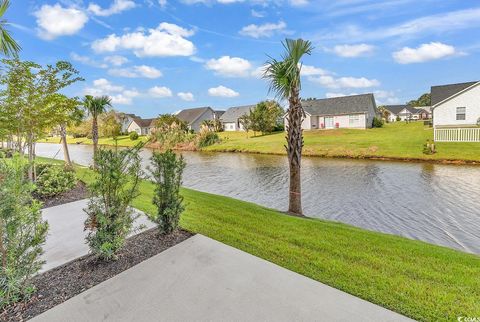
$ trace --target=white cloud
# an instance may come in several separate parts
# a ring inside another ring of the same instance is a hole
[[[136,7],[136,3],[134,1],[130,0],[114,0],[113,2],[108,9],[102,9],[99,5],[94,3],[90,3],[87,10],[95,15],[100,16],[109,16],[115,14],[121,13],[123,11],[131,9],[135,7]]]
[[[170,97],[173,95],[171,90],[167,87],[163,86],[161,87],[159,86],[155,86],[149,89],[149,93],[151,96],[159,98]]]
[[[286,27],[286,23],[282,21],[277,22],[279,23],[266,23],[261,25],[251,24],[242,28],[239,33],[245,36],[249,36],[255,38],[270,37],[277,33],[281,33],[285,32]]]
[[[115,85],[106,79],[101,77],[100,79],[94,80],[92,86],[85,88],[84,93],[87,95],[100,96],[105,95],[109,96],[112,100],[112,104],[122,104],[127,105],[132,103],[132,99],[141,94],[135,89],[126,89],[120,85]]]
[[[326,98],[331,98],[342,97],[347,96],[358,95],[358,93],[348,93],[350,94],[335,92],[327,92],[325,95]]]
[[[347,44],[343,45],[336,45],[331,51],[335,53],[337,55],[343,57],[349,57],[347,58],[363,56],[370,54],[374,51],[374,46],[366,44],[362,44],[350,45]]]
[[[159,6],[163,8],[166,7],[167,3],[167,0],[158,0],[158,4],[161,5]]]
[[[156,29],[140,30],[119,36],[112,34],[105,38],[94,41],[92,45],[93,50],[97,52],[113,52],[121,49],[132,50],[135,55],[139,57],[148,56],[156,57],[177,56],[190,56],[196,53],[196,49],[193,43],[185,38],[194,35],[194,30],[188,30],[174,24],[162,22]]]
[[[301,75],[304,76],[308,76],[325,75],[329,74],[329,72],[325,70],[314,66],[306,65],[302,65],[301,70]]]
[[[69,35],[73,35],[80,31],[88,21],[87,15],[82,11],[73,7],[69,8],[65,8],[58,4],[52,5],[42,5],[39,10],[34,13],[34,14],[38,28],[38,34],[42,39],[51,40],[61,36]]]
[[[292,6],[304,6],[308,4],[310,2],[307,0],[291,0],[289,1]]]
[[[233,77],[244,77],[249,76],[249,72],[252,67],[251,63],[248,60],[237,57],[223,56],[217,59],[211,59],[206,62],[205,68],[212,70],[217,74],[222,76]]]
[[[252,71],[251,72],[251,76],[256,78],[261,79],[263,76],[266,70],[267,66],[263,65],[265,66],[260,66],[256,68]]]
[[[149,66],[145,65],[141,65],[139,66],[135,66],[128,68],[114,68],[109,70],[108,73],[113,76],[121,77],[134,78],[148,78],[153,79],[158,78],[162,76],[162,72],[154,67]]]
[[[239,93],[229,88],[222,85],[219,86],[214,88],[212,88],[208,89],[208,93],[210,96],[225,97],[232,98],[230,97],[235,97],[239,96]]]
[[[181,99],[185,101],[194,101],[194,95],[190,92],[181,92],[177,93],[177,96]]]
[[[80,55],[74,52],[73,51],[70,55],[71,59],[78,62],[82,63],[82,64],[94,67],[101,68],[107,68],[108,66],[107,64],[101,63],[96,60],[92,59],[91,57],[87,56]]]
[[[377,105],[396,104],[400,103],[400,98],[396,97],[395,93],[391,91],[377,90],[375,91],[373,91],[373,92]],[[325,95],[326,98],[330,98],[347,96],[358,95],[363,93],[350,92],[352,93],[332,92],[327,92]]]
[[[265,12],[261,11],[256,11],[258,10],[251,9],[251,13],[252,17],[261,18],[263,18],[265,16]]]
[[[118,55],[111,55],[113,56],[108,56],[104,57],[104,61],[114,66],[120,66],[128,62],[129,60],[125,57]]]
[[[395,61],[401,64],[419,63],[439,59],[457,54],[453,46],[448,45],[438,42],[432,42],[427,44],[423,44],[416,48],[405,47],[398,51],[393,53],[392,55]]]
[[[329,75],[323,75],[318,77],[309,77],[310,81],[316,82],[325,87],[333,89],[344,88],[365,88],[376,87],[380,85],[379,81],[375,79],[368,79],[364,77],[357,78],[353,77],[343,77],[335,78]]]

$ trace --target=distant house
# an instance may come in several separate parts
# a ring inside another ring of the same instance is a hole
[[[134,119],[138,119],[141,117],[139,117],[134,114],[123,113],[119,112],[120,113],[115,113],[115,116],[117,120],[121,125],[121,132],[124,133],[128,132],[128,128],[131,123]]]
[[[206,120],[213,120],[217,118],[215,111],[210,107],[200,107],[198,108],[184,109],[177,113],[176,115],[178,118],[186,123],[189,129],[198,132],[200,129],[202,122]]]
[[[245,106],[232,107],[230,108],[220,117],[223,127],[225,131],[243,131],[244,129],[239,119],[244,115],[248,115],[251,110],[255,108],[255,105],[249,105]]]
[[[140,135],[149,135],[154,127],[154,123],[155,119],[142,119],[137,117],[132,120],[127,129],[127,132],[136,132]]]
[[[306,130],[319,129],[350,128],[354,128],[363,129],[372,127],[373,120],[377,113],[377,109],[374,97],[372,93],[366,94],[339,97],[323,99],[317,99],[302,101],[302,105],[305,111],[306,116],[301,128]],[[285,125],[287,126],[287,119],[285,114]]]
[[[429,119],[430,115],[428,111],[429,107],[414,107],[407,105],[387,105],[383,107],[389,112],[388,122],[394,122],[398,120],[398,119],[402,121],[409,120],[416,120]]]
[[[435,141],[442,141],[467,142],[480,142],[480,104],[480,81],[436,86],[431,86],[431,95],[433,119],[433,125],[435,129]]]

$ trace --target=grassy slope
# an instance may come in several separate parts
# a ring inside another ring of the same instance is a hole
[[[426,321],[447,320],[456,320],[457,316],[480,316],[480,257],[453,250],[395,236],[368,231],[343,224],[314,219],[289,217],[279,212],[250,203],[188,189],[182,189],[187,209],[181,218],[181,226],[190,231],[202,234],[334,287],[413,318]],[[134,206],[148,213],[154,213],[152,202],[153,184],[143,181],[140,188],[141,195],[134,201]],[[88,182],[92,179],[92,172],[80,167],[78,173],[80,178]]]
[[[146,136],[141,136],[136,140],[132,140],[127,136],[117,136],[117,142],[119,146],[133,146],[140,142],[145,142],[149,138]],[[67,137],[67,144],[92,144],[92,140],[85,138],[79,138]],[[115,145],[115,140],[112,138],[99,138],[99,145]],[[60,137],[49,137],[44,139],[39,140],[38,142],[43,143],[60,143]]]
[[[345,129],[304,131],[304,138],[305,143],[304,155],[338,157],[370,157],[403,158],[443,160],[475,160],[480,161],[480,143],[437,143],[438,153],[431,156],[422,154],[423,146],[427,139],[433,139],[433,130],[418,122],[407,124],[403,122],[387,124],[383,128],[363,130]],[[223,142],[204,149],[210,151],[236,151],[262,153],[285,154],[285,136],[283,132],[269,135],[247,138],[245,133],[237,132],[224,132],[219,134]]]

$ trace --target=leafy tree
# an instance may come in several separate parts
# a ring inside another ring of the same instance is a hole
[[[211,131],[217,132],[221,132],[223,129],[223,127],[221,121],[217,118],[218,119],[208,120],[204,120],[201,125],[208,128]]]
[[[92,252],[104,259],[115,259],[118,251],[123,247],[126,238],[130,232],[135,219],[134,212],[130,206],[131,202],[138,194],[138,187],[142,174],[139,151],[143,145],[139,144],[133,148],[123,149],[100,149],[95,156],[95,181],[89,187],[91,197],[85,210],[88,217],[85,223],[85,228],[88,232],[86,240]]]
[[[385,106],[380,106],[379,105],[378,110],[381,116],[381,118],[387,122],[389,121],[389,118],[391,113],[387,110]]]
[[[179,119],[176,115],[170,114],[160,114],[154,122],[154,128],[158,130],[169,128],[174,124],[175,124],[181,129],[185,131],[187,131],[187,123]]]
[[[287,111],[287,144],[286,148],[289,161],[290,177],[289,200],[289,212],[298,215],[302,215],[301,196],[301,178],[300,174],[301,166],[301,159],[303,144],[303,132],[301,126],[305,113],[301,104],[300,94],[301,86],[301,79],[300,75],[301,67],[301,60],[304,55],[310,55],[313,49],[311,42],[300,39],[295,40],[287,39],[282,43],[285,50],[281,60],[277,60],[272,57],[267,63],[267,68],[263,77],[270,81],[270,91],[274,91],[280,99],[287,99],[289,103],[289,107]]]
[[[157,214],[154,220],[159,226],[160,232],[164,234],[171,234],[178,226],[181,213],[184,211],[183,198],[180,194],[180,189],[182,182],[182,175],[186,164],[182,156],[177,156],[172,150],[168,150],[164,153],[154,152],[151,158],[151,166],[150,170],[154,179],[155,187],[155,193],[152,201],[157,208]]]
[[[250,129],[251,131],[251,124],[252,124],[250,115],[249,114],[245,114],[239,117],[239,123],[241,124],[243,128],[246,132],[247,137],[248,139],[248,133]]]
[[[412,100],[408,102],[407,101],[407,105],[414,107],[425,106],[431,106],[431,94],[429,93],[424,93],[416,100]]]
[[[106,112],[108,108],[112,108],[111,100],[108,96],[104,96],[94,97],[90,95],[86,95],[83,101],[83,105],[88,113],[92,118],[92,136],[94,157],[93,158],[93,167],[96,168],[96,155],[98,151],[98,140],[99,136],[98,127],[98,118],[101,114]]]
[[[21,46],[14,40],[10,33],[6,28],[9,24],[7,20],[3,19],[4,16],[10,5],[10,0],[1,0],[0,3],[0,51],[3,55],[8,56],[17,56],[19,51],[21,50]]]
[[[277,102],[273,101],[264,101],[257,104],[254,109],[250,111],[251,128],[255,131],[263,132],[261,134],[269,133],[273,132],[279,122],[280,118],[284,112]]]
[[[101,123],[99,127],[99,134],[103,137],[110,137],[115,138],[119,136],[121,132],[121,125],[118,120],[116,116],[114,111],[113,110],[109,112],[104,114],[102,118]]]
[[[39,271],[43,263],[40,259],[42,252],[42,245],[45,241],[48,229],[48,223],[42,219],[41,210],[41,203],[32,198],[33,184],[25,178],[25,172],[28,164],[21,156],[12,159],[0,161],[0,261],[1,265],[0,276],[0,309],[9,304],[23,299],[32,293],[33,287],[30,282],[30,278]]]

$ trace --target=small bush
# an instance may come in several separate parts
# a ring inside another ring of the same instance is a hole
[[[196,141],[196,145],[199,149],[200,148],[206,147],[220,142],[220,138],[217,133],[211,131],[206,128],[202,128],[198,134],[197,133]]]
[[[183,198],[180,194],[180,189],[182,182],[182,175],[186,164],[182,156],[177,157],[175,153],[169,150],[163,153],[154,152],[151,161],[152,167],[150,170],[155,182],[155,193],[153,202],[157,208],[157,214],[155,221],[159,226],[160,232],[164,234],[171,234],[178,226],[181,213],[184,211]]]
[[[39,259],[42,252],[42,245],[45,241],[48,229],[48,223],[42,220],[41,209],[41,203],[32,198],[33,184],[26,179],[27,163],[19,158],[0,161],[0,237],[3,241],[0,245],[0,261],[2,265],[0,271],[0,310],[6,305],[26,299],[34,290],[30,278],[38,272],[44,262]]]
[[[396,119],[397,122],[401,121],[401,120],[400,116],[397,116]]]
[[[375,128],[379,128],[383,127],[384,123],[380,118],[375,117],[373,118],[373,122],[372,126]]]
[[[43,165],[37,166],[36,194],[37,194],[43,197],[52,197],[71,190],[75,187],[77,181],[76,179],[75,172],[71,169],[67,169],[61,166]]]
[[[139,137],[138,133],[134,131],[133,131],[129,133],[129,137],[131,141],[132,140],[133,141],[138,139]]]
[[[124,244],[126,238],[131,231],[135,217],[134,212],[130,205],[131,201],[138,195],[138,186],[142,174],[139,150],[144,145],[140,144],[133,148],[118,150],[100,149],[95,157],[96,175],[94,182],[88,187],[91,195],[86,212],[88,217],[85,223],[85,230],[89,231],[86,240],[92,252],[101,258],[109,260],[116,259],[116,253]]]
[[[430,142],[430,140],[427,140],[425,144],[423,146],[423,154],[430,155],[432,155],[436,153],[436,150],[434,142]]]

